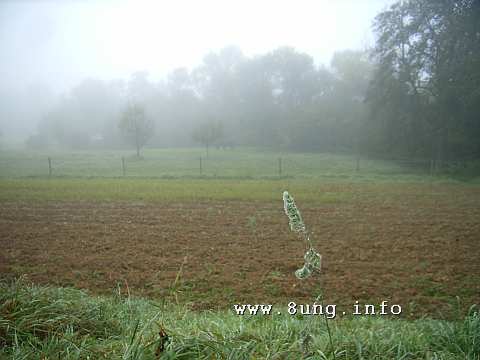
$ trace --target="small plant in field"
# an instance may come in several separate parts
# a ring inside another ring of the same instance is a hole
[[[297,207],[292,196],[286,191],[283,192],[284,209],[289,221],[290,230],[297,234],[301,238],[303,239],[306,245],[306,251],[304,255],[304,266],[294,272],[298,279],[303,280],[311,276],[315,272],[320,272],[321,268],[321,263],[322,257],[314,248],[308,231],[302,219],[300,212]],[[324,314],[325,321],[329,337],[330,344],[334,359],[336,358],[327,316]],[[310,332],[307,330],[302,341],[303,345],[306,351],[308,351],[308,345],[311,340]],[[314,304],[320,302],[323,308],[324,308],[321,292],[315,299]]]
[[[253,234],[255,239],[256,239],[257,220],[256,216],[249,216],[247,219],[247,225],[250,229],[252,233]]]

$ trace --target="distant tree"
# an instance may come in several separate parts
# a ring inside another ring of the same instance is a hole
[[[119,128],[128,141],[136,147],[136,151],[137,157],[140,157],[140,149],[146,144],[153,134],[154,130],[154,124],[152,120],[147,118],[143,106],[136,104],[131,104],[123,111],[119,124]]]
[[[157,143],[162,146],[194,146],[191,131],[198,122],[198,119],[203,117],[201,101],[195,92],[193,80],[189,71],[185,68],[177,68],[168,75],[163,85],[163,96],[156,97],[154,105],[160,117],[169,120],[159,124],[161,127],[161,137]],[[185,129],[191,129],[186,132]]]
[[[239,48],[233,46],[229,46],[220,50],[220,53],[210,53],[205,56],[202,63],[192,74],[196,84],[197,90],[205,98],[217,106],[231,106],[230,102],[235,101],[236,93],[236,86],[235,79],[238,68],[246,59]]]
[[[336,120],[331,129],[335,139],[335,144],[344,149],[349,149],[356,152],[360,152],[360,144],[365,141],[361,136],[362,127],[366,120],[368,108],[365,102],[366,93],[372,77],[373,65],[369,58],[369,51],[365,50],[342,50],[344,51],[335,52],[332,58],[331,67],[333,71],[334,79],[330,96],[326,99],[331,110],[329,116]]]
[[[251,146],[274,146],[278,143],[278,139],[276,135],[278,127],[277,121],[278,117],[270,74],[271,72],[267,62],[264,56],[259,56],[252,59],[248,59],[239,65],[235,79],[236,77],[236,90],[238,94],[238,107],[232,109],[234,114],[238,115],[235,132],[230,132],[230,136],[234,137],[236,142]]]
[[[280,47],[265,56],[265,61],[268,68],[268,73],[277,104],[282,108],[288,111],[298,108],[311,103],[318,89],[318,75],[316,71],[313,58],[308,54],[297,52],[294,48],[288,47]]]
[[[208,121],[197,126],[194,130],[192,136],[193,140],[205,146],[206,150],[207,158],[209,155],[209,147],[219,141],[223,136],[223,126],[221,122],[217,121]]]
[[[195,91],[201,103],[200,112],[200,118],[208,118],[209,114],[216,114],[217,117],[222,119],[222,127],[225,134],[228,137],[236,136],[242,133],[242,127],[239,123],[246,104],[241,103],[239,95],[239,69],[247,59],[238,47],[232,46],[228,46],[216,52],[212,52],[206,55],[203,59],[202,64],[192,71],[191,74]]]
[[[136,103],[140,102],[145,105],[155,96],[155,88],[154,84],[149,81],[148,76],[148,72],[144,71],[137,71],[132,74],[130,79],[127,84],[127,93],[129,98]]]
[[[311,110],[316,98],[321,94],[319,76],[314,64],[313,58],[307,54],[299,52],[290,47],[280,47],[267,54],[263,58],[267,77],[270,84],[274,106],[269,112],[269,125],[264,134],[263,138],[269,138],[272,145],[299,149],[309,147],[311,143],[316,142],[315,138],[310,136],[316,131],[311,126],[315,121],[316,116],[311,116]]]

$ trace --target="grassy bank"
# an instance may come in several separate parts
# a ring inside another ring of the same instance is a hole
[[[92,297],[79,290],[65,288],[37,287],[21,282],[0,284],[0,357],[18,359],[95,359],[99,358],[118,359],[155,359],[161,339],[158,333],[161,325],[169,338],[158,359],[333,359],[333,352],[338,359],[480,359],[480,317],[473,307],[468,315],[451,322],[426,319],[411,321],[377,317],[344,318],[330,322],[334,347],[334,351],[330,348],[328,336],[323,318],[284,315],[260,316],[238,316],[230,312],[193,312],[184,307],[162,304],[143,299],[133,299],[125,297],[121,289],[110,297]]]

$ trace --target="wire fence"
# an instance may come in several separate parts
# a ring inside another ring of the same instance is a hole
[[[220,151],[207,155],[190,151],[171,151],[148,152],[140,158],[119,152],[97,153],[91,152],[68,154],[34,154],[0,153],[0,177],[156,177],[160,178],[193,177],[254,178],[287,177],[327,177],[373,175],[399,176],[406,175],[480,174],[480,161],[471,158],[440,162],[430,159],[387,158],[383,159],[352,155],[316,154],[281,154],[265,152],[243,151]]]

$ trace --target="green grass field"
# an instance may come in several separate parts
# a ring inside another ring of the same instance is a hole
[[[356,158],[349,155],[282,153],[244,149],[225,150],[211,149],[209,158],[205,158],[205,149],[146,149],[142,159],[137,159],[128,151],[79,151],[70,153],[9,151],[0,151],[0,200],[44,200],[143,201],[176,201],[243,200],[273,201],[286,188],[298,195],[299,199],[326,202],[346,199],[359,195],[358,189],[349,190],[349,184],[362,183],[361,194],[368,188],[371,195],[380,192],[381,188],[391,188],[395,183],[414,184],[426,187],[439,184],[449,184],[453,186],[474,186],[480,181],[480,177],[455,175],[446,172],[430,176],[426,163],[406,162],[393,162],[361,158],[360,169],[356,170]],[[339,184],[344,184],[340,190],[326,192],[318,184]],[[52,158],[52,176],[49,177],[48,156]],[[126,176],[122,175],[122,157],[125,157]],[[202,172],[200,173],[200,158],[202,156]],[[279,172],[279,158],[283,169]]]
[[[310,153],[285,153],[241,148],[229,150],[210,149],[208,159],[204,149],[198,148],[187,149],[144,149],[141,159],[137,159],[130,151],[78,151],[66,153],[55,151],[46,151],[33,152],[6,150],[0,151],[0,177],[5,178],[34,177],[49,177],[48,157],[51,158],[52,177],[123,177],[122,156],[125,160],[125,176],[131,177],[176,178],[184,177],[191,178],[208,177],[250,179],[287,177],[294,178],[320,178],[324,179],[354,181],[424,181],[430,170],[428,161],[422,160],[389,161],[360,158],[358,172],[356,157],[351,155],[318,154]],[[475,172],[478,164],[471,163],[466,169],[459,165],[445,172],[438,178],[447,179],[453,170],[471,180],[475,180]]]

